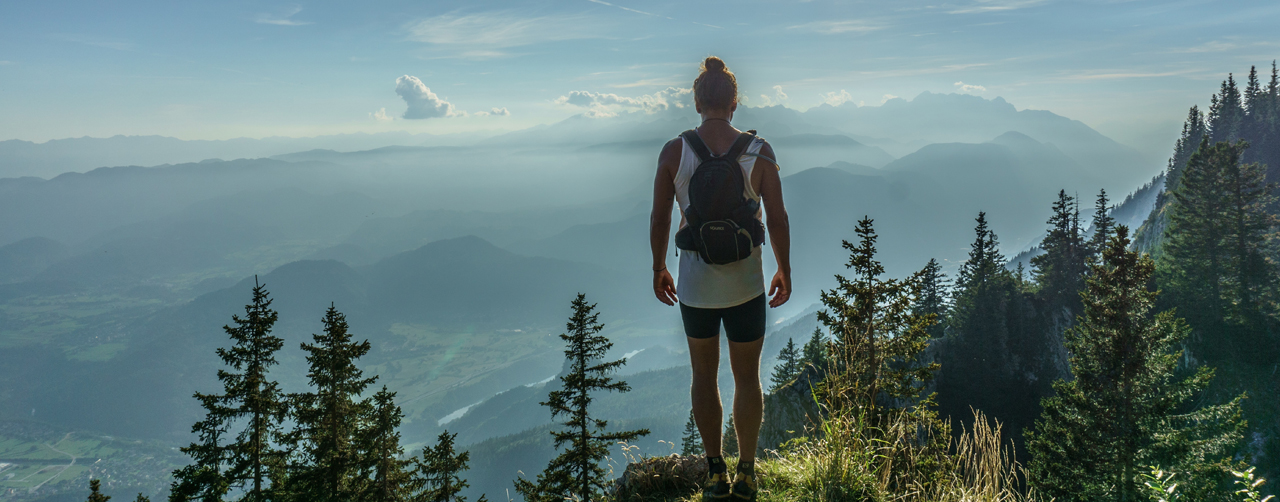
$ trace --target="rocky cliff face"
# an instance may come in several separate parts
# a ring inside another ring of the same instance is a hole
[[[765,396],[763,425],[760,434],[759,449],[764,450],[773,450],[792,438],[808,435],[808,431],[817,425],[821,416],[821,410],[813,394],[813,386],[822,380],[822,372],[812,365],[807,365],[796,379],[780,388],[775,392]]]

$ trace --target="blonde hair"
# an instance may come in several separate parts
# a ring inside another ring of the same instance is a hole
[[[737,85],[735,75],[730,71],[722,60],[715,56],[709,56],[702,62],[700,75],[694,80],[693,89],[695,102],[704,110],[723,110],[731,108],[737,101]]]

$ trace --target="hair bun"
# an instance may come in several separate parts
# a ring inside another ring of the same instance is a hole
[[[708,56],[703,63],[703,70],[710,72],[723,72],[726,67],[724,62],[719,58],[715,56]]]

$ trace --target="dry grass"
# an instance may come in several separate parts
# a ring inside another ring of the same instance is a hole
[[[916,432],[895,422],[880,431],[848,418],[828,419],[813,435],[819,439],[803,439],[792,442],[781,452],[774,452],[757,463],[760,485],[759,501],[767,502],[1038,502],[1039,498],[1023,491],[1025,473],[1014,457],[1012,445],[1002,442],[999,423],[993,424],[981,413],[975,413],[974,429],[963,433],[939,465],[929,466],[930,459],[913,456],[908,445]],[[630,484],[617,500],[634,501],[699,501],[696,490],[706,471],[701,457],[673,456],[647,459],[628,467],[627,474]]]

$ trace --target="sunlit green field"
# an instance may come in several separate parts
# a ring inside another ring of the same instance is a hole
[[[475,332],[441,331],[425,325],[395,324],[390,331],[404,340],[403,346],[374,348],[376,363],[362,365],[366,375],[380,375],[379,387],[384,384],[399,393],[397,402],[406,414],[406,424],[413,424],[415,430],[432,429],[440,416],[517,385],[530,384],[557,373],[562,368],[564,343],[556,330],[526,328]],[[619,346],[650,346],[666,332],[616,322],[607,327],[608,335]],[[510,374],[530,374],[529,381],[510,381]],[[410,434],[405,439],[419,439]]]
[[[20,422],[0,422],[0,494],[9,493],[21,500],[33,499],[53,493],[76,492],[86,486],[90,477],[102,479],[106,484],[132,490],[153,492],[168,484],[168,471],[181,464],[182,459],[177,452],[160,445],[86,433],[54,433],[42,427]]]
[[[74,479],[87,471],[87,466],[118,453],[119,449],[105,444],[102,440],[91,438],[80,438],[73,434],[66,434],[60,439],[53,441],[43,441],[14,437],[0,437],[0,462],[11,464],[0,475],[0,488],[32,489],[47,484],[53,484]]]

